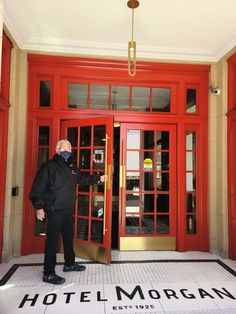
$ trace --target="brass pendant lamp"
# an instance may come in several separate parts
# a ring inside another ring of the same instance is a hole
[[[132,26],[131,41],[129,41],[128,46],[128,74],[133,77],[136,73],[136,43],[134,40],[134,9],[136,9],[139,5],[139,1],[137,0],[130,0],[127,2],[127,6],[132,9]]]

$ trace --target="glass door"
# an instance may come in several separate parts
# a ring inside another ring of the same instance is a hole
[[[90,186],[86,186],[78,185],[77,194],[77,200],[74,215],[74,246],[76,255],[87,259],[96,260],[100,262],[109,264],[111,255],[111,212],[112,190],[112,183],[111,176],[113,152],[113,117],[98,117],[94,118],[73,120],[62,122],[61,129],[62,138],[66,138],[72,143],[72,149],[77,165],[81,172],[92,175],[100,174],[108,174],[108,179],[106,183],[94,184]]]
[[[120,151],[120,195],[119,218],[119,250],[176,250],[176,128],[174,125],[140,124],[125,124],[121,124]]]

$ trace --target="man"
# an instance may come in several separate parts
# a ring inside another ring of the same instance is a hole
[[[53,158],[45,163],[40,167],[33,183],[29,197],[36,211],[37,219],[44,220],[46,215],[48,220],[47,229],[47,235],[45,244],[44,269],[43,281],[48,283],[57,284],[65,283],[65,279],[55,274],[56,256],[56,250],[57,244],[60,234],[62,234],[63,245],[64,249],[64,257],[65,263],[63,269],[64,272],[75,271],[81,271],[85,270],[85,266],[79,265],[75,261],[75,254],[73,248],[73,213],[76,197],[76,184],[89,185],[94,183],[103,182],[108,179],[106,175],[92,175],[84,174],[75,166],[71,157],[71,143],[66,140],[60,140],[56,146],[56,153]]]

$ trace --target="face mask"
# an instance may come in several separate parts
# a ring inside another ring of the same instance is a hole
[[[60,151],[60,156],[61,156],[66,160],[71,156],[71,152],[67,151],[62,151],[61,153]]]

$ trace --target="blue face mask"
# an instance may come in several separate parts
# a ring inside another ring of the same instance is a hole
[[[71,152],[67,151],[62,151],[61,153],[60,151],[60,156],[61,156],[66,160],[71,156]]]

